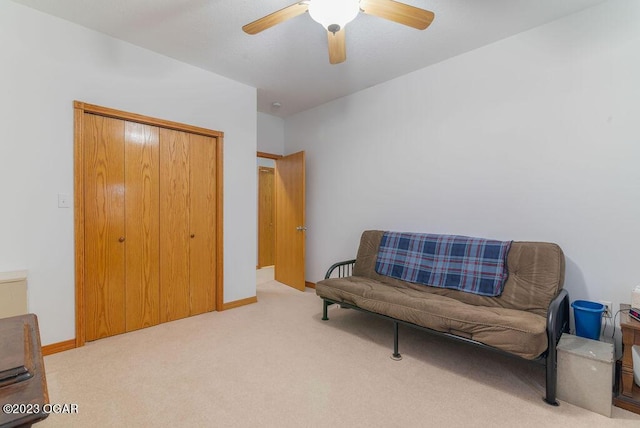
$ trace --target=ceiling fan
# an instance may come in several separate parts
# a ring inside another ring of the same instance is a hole
[[[249,34],[256,34],[278,24],[305,13],[309,12],[310,16],[326,28],[328,36],[329,59],[331,64],[337,64],[346,60],[345,34],[345,25],[352,20],[361,12],[392,21],[421,30],[426,29],[434,19],[434,13],[426,10],[391,0],[303,0],[261,18],[242,27],[243,31]]]

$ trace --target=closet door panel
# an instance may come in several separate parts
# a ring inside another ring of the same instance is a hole
[[[190,243],[189,216],[189,134],[168,129],[160,129],[160,321],[164,322],[186,317],[190,315],[189,280],[189,247]]]
[[[84,156],[85,242],[85,281],[87,285],[84,297],[86,340],[92,340],[125,332],[125,251],[124,238],[125,234],[124,215],[124,121],[90,114],[84,114]]]
[[[126,265],[126,332],[158,324],[159,320],[159,173],[159,128],[132,122],[125,122],[125,177],[126,191],[125,195]]]
[[[216,254],[215,249],[216,235],[216,180],[216,145],[217,141],[215,138],[192,134],[190,138],[190,226],[191,232],[190,261],[190,299],[191,315],[203,313],[215,309],[215,282]]]

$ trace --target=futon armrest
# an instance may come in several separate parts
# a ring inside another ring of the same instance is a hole
[[[563,288],[550,303],[547,315],[547,331],[550,347],[555,346],[561,338],[562,333],[569,332],[569,299],[568,292]]]
[[[569,333],[569,296],[567,291],[562,289],[550,303],[547,314],[547,327],[548,349],[544,355],[544,359],[546,366],[546,391],[545,402],[551,405],[557,406],[556,394],[557,390],[557,345],[563,333]]]
[[[352,275],[354,264],[355,266],[356,259],[352,259],[350,260],[342,261],[334,264],[329,268],[325,276],[325,279],[329,279],[331,276],[334,270],[338,269],[337,273],[337,277],[341,278]]]

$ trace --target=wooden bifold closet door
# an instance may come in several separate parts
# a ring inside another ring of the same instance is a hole
[[[159,159],[158,128],[111,118],[87,114],[84,121],[85,149],[85,232],[86,288],[87,341],[158,324],[159,277],[158,272],[159,236],[158,195],[159,187]]]
[[[218,235],[217,154],[219,140],[213,137],[84,112],[82,131],[84,202],[84,258],[83,299],[85,340],[93,340],[150,326],[216,309],[216,292]]]
[[[215,276],[215,200],[215,142],[209,137],[167,129],[161,129],[161,167],[163,171],[160,182],[161,194],[160,208],[161,230],[161,247],[172,251],[162,251],[160,255],[161,299],[161,321],[164,322],[214,310],[214,289],[208,285]]]

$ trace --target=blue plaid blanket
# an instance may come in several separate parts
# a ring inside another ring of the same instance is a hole
[[[381,241],[375,268],[378,274],[414,283],[444,288],[449,288],[485,296],[498,296],[502,293],[503,287],[508,275],[507,264],[507,257],[512,241],[500,241],[461,236],[390,232],[385,232]]]

